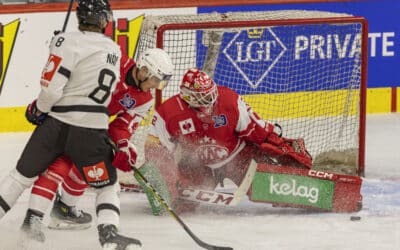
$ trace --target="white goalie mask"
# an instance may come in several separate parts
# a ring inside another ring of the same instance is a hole
[[[139,56],[136,65],[139,70],[143,67],[147,67],[148,73],[147,78],[156,77],[159,82],[158,89],[163,89],[168,83],[172,76],[174,69],[171,58],[169,56],[164,50],[157,48],[153,48],[147,50]]]

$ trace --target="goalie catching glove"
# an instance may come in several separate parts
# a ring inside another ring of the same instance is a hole
[[[271,156],[276,158],[280,164],[290,166],[294,165],[300,167],[311,168],[312,164],[312,157],[308,152],[305,147],[304,139],[290,139],[281,137],[281,132],[279,135],[272,131],[265,140],[265,142],[260,145],[260,148]],[[280,128],[279,124],[274,126],[276,126]]]
[[[47,113],[43,113],[38,109],[36,104],[37,100],[34,100],[33,102],[28,105],[26,110],[25,112],[25,116],[28,121],[29,122],[34,125],[41,125],[46,118],[47,117]]]
[[[122,171],[127,172],[132,170],[131,166],[136,164],[137,155],[135,146],[126,139],[123,139],[117,142],[118,151],[116,151],[112,164],[115,167],[121,170]]]

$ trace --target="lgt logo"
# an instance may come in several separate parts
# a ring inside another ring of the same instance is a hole
[[[281,41],[271,28],[261,29],[243,30],[235,35],[223,50],[223,52],[228,59],[249,84],[253,88],[257,88],[259,85],[283,55],[287,49],[285,45]],[[247,70],[246,69],[253,69],[257,68],[262,70]]]

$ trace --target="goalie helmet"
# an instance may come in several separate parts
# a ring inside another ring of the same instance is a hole
[[[191,107],[198,108],[212,107],[216,100],[218,96],[218,92],[217,87],[214,81],[204,72],[194,68],[187,71],[184,76],[180,88],[180,94],[183,100],[185,100]]]
[[[153,76],[157,78],[160,82],[159,87],[157,88],[161,89],[165,87],[172,76],[174,69],[171,58],[169,56],[164,50],[157,48],[153,48],[147,50],[139,56],[139,58],[136,63],[137,68],[140,69],[143,67],[147,68],[148,72],[147,79]]]
[[[78,0],[78,4],[76,9],[76,13],[78,20],[79,24],[89,25],[93,25],[98,27],[101,29],[105,28],[108,23],[113,20],[111,8],[108,0]]]

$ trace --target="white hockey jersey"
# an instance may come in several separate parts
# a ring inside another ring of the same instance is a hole
[[[41,91],[37,101],[37,105],[40,111],[44,112],[57,119],[68,124],[82,127],[104,129],[108,128],[109,119],[107,107],[111,99],[111,95],[115,88],[120,78],[120,64],[121,52],[119,46],[106,36],[100,33],[86,32],[80,32],[62,33],[54,37],[50,45],[50,55],[41,77]]]

